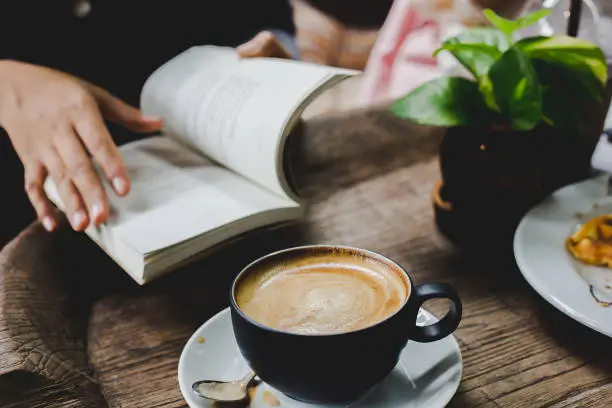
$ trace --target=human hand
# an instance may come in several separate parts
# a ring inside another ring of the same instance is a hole
[[[47,230],[52,231],[57,225],[56,211],[43,190],[44,181],[48,175],[54,180],[67,215],[74,230],[81,231],[92,223],[98,225],[106,220],[109,214],[108,198],[91,158],[99,165],[116,194],[123,196],[130,191],[130,182],[124,162],[105,125],[103,117],[136,132],[152,132],[160,129],[162,125],[160,118],[148,118],[141,115],[140,111],[119,100],[104,90],[64,73],[47,68],[15,61],[0,61],[0,125],[6,130],[25,169],[25,189],[39,219]]]
[[[291,54],[282,44],[280,40],[269,31],[262,31],[250,40],[236,48],[240,57],[245,58],[252,58],[261,57],[290,59],[292,58]]]

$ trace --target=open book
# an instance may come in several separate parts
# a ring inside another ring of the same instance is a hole
[[[132,188],[128,197],[118,198],[107,185],[108,196],[111,202],[111,217],[103,226],[87,228],[86,233],[140,284],[146,283],[216,245],[254,229],[297,219],[304,213],[303,205],[292,188],[285,160],[289,133],[298,122],[305,107],[316,95],[355,72],[294,61],[274,59],[240,59],[234,49],[209,46],[191,48],[164,64],[152,74],[141,91],[141,107],[145,115],[157,115],[164,119],[165,127],[162,135],[130,143],[120,148],[131,178]],[[62,204],[54,184],[49,178],[44,187],[50,199],[62,210]]]

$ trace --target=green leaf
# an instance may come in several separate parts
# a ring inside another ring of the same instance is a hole
[[[521,17],[516,21],[518,25],[519,29],[525,28],[530,26],[534,24],[543,18],[549,16],[552,10],[548,8],[544,8],[527,14]]]
[[[502,52],[506,51],[510,45],[507,38],[498,29],[486,27],[479,27],[477,28],[472,28],[464,31],[458,35],[447,40],[444,44],[475,44],[491,46]]]
[[[442,77],[425,83],[394,103],[390,109],[393,114],[401,118],[410,120],[416,123],[427,125],[448,127],[457,126],[482,125],[489,119],[487,116],[488,112],[476,83],[467,79],[458,77]]]
[[[449,51],[453,53],[460,53],[463,51],[474,51],[485,54],[490,55],[488,56],[498,57],[502,55],[502,52],[495,48],[487,45],[482,44],[456,43],[448,43],[443,45],[434,52],[434,56],[438,55],[442,51]]]
[[[523,131],[532,129],[542,120],[542,91],[537,74],[527,55],[517,48],[513,47],[504,53],[500,59],[491,67],[489,73],[494,98],[502,113],[514,129]]]
[[[528,38],[517,42],[516,46],[519,48],[532,59],[538,59],[554,63],[558,65],[564,66],[578,77],[596,100],[602,100],[604,88],[608,78],[608,73],[607,64],[603,52],[596,44],[569,36],[555,36],[553,37],[540,37]]]
[[[518,23],[515,21],[506,19],[500,16],[491,9],[486,9],[482,12],[488,20],[489,20],[491,24],[504,33],[507,37],[511,37],[514,32],[518,29]]]
[[[509,46],[508,41],[504,34],[498,30],[493,28],[475,28],[466,31],[445,41],[441,48],[436,51],[435,55],[444,50],[448,51],[468,70],[478,79],[484,77],[491,66],[502,54]]]
[[[444,44],[434,55],[441,51],[446,50],[452,53],[458,61],[478,79],[485,75],[493,64],[502,54],[498,49],[490,46],[478,44],[464,44],[458,43],[456,44]]]
[[[504,33],[508,38],[512,38],[512,35],[517,31],[532,25],[541,19],[549,15],[551,10],[546,8],[525,15],[515,20],[506,19],[500,16],[490,9],[485,9],[483,13],[488,20],[496,27]]]
[[[501,109],[495,100],[495,96],[493,90],[493,83],[488,75],[483,77],[479,84],[479,89],[484,98],[485,103],[488,108],[493,111],[500,113]]]
[[[582,111],[584,107],[584,103],[590,98],[590,94],[577,77],[563,67],[547,61],[541,60],[534,60],[533,64],[543,88],[543,103],[542,101],[543,114],[548,120],[549,124],[558,131],[567,134],[576,134],[580,132],[580,127],[582,123]]]

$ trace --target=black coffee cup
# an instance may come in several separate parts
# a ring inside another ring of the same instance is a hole
[[[231,314],[234,333],[240,351],[250,367],[263,381],[293,399],[310,403],[343,404],[357,400],[387,376],[397,364],[401,352],[409,340],[425,343],[443,339],[455,331],[461,321],[462,305],[456,292],[451,286],[441,283],[414,285],[408,273],[398,264],[379,254],[361,249],[337,246],[306,246],[283,250],[264,256],[245,267],[234,280],[231,291]],[[405,275],[410,287],[407,299],[401,308],[381,322],[359,330],[336,334],[308,335],[285,332],[264,326],[246,315],[237,305],[237,290],[243,278],[253,270],[278,265],[289,259],[313,257],[323,253],[334,254],[339,252],[383,263]],[[425,301],[439,298],[451,300],[448,313],[437,323],[426,326],[416,326],[418,310]]]

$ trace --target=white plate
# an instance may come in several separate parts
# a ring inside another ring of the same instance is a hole
[[[544,299],[569,316],[587,326],[612,338],[612,308],[601,306],[591,292],[591,288],[599,300],[612,301],[612,270],[605,268],[588,266],[574,259],[565,249],[565,240],[585,222],[595,216],[612,212],[612,197],[606,196],[606,177],[598,177],[562,188],[527,214],[520,223],[514,238],[514,252],[519,267],[526,280]]]
[[[409,342],[400,357],[400,361],[392,373],[380,384],[361,400],[354,403],[350,407],[423,408],[440,408],[446,406],[455,393],[460,383],[462,372],[462,361],[459,347],[453,335],[437,342],[425,344]],[[240,378],[249,371],[237,347],[232,328],[229,308],[220,312],[201,326],[188,341],[179,360],[178,374],[180,389],[190,408],[214,406],[210,402],[195,395],[190,387],[194,381],[205,379],[234,380]],[[325,405],[315,405],[298,402],[288,398],[264,383],[258,386],[250,406],[256,408],[271,407],[263,398],[264,394],[272,393],[281,403],[281,407],[310,407],[325,408]],[[430,324],[438,320],[427,311],[421,310],[417,324]],[[385,347],[382,339],[380,347]]]

